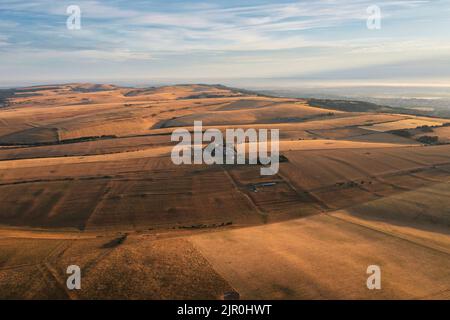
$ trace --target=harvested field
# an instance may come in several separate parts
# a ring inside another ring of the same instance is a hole
[[[390,131],[395,130],[410,129],[414,129],[421,126],[440,126],[444,123],[447,123],[447,121],[442,122],[438,120],[429,119],[425,119],[417,117],[418,118],[414,118],[396,121],[391,122],[374,124],[369,126],[360,127],[364,129],[382,132]]]
[[[241,293],[243,299],[417,299],[450,298],[450,274],[449,270],[450,258],[448,254],[425,246],[416,244],[388,234],[326,215],[319,215],[270,225],[196,236],[189,239],[208,260],[219,274]],[[366,287],[366,270],[369,265],[379,265],[383,271],[382,290],[369,291]]]
[[[155,240],[144,237],[130,237],[120,246],[105,249],[104,244],[111,240],[111,235],[100,238],[81,240],[44,240],[0,239],[0,298],[5,299],[187,299],[219,299],[224,292],[232,290],[226,281],[217,274],[190,243],[182,239],[171,239]],[[66,266],[77,264],[83,271],[82,290],[77,292],[67,290],[65,286],[66,276],[65,272]]]
[[[362,113],[313,107],[307,100],[270,97],[217,85],[188,85],[142,88],[127,88],[110,85],[69,84],[18,89],[0,113],[0,299],[222,299],[225,292],[236,291],[245,299],[450,299],[450,215],[449,211],[450,147],[445,119],[382,112],[383,107]],[[262,164],[174,164],[171,158],[173,129],[186,129],[192,133],[194,121],[203,120],[203,129],[216,128],[223,132],[231,128],[280,130],[280,160],[278,173],[268,176],[261,175]],[[68,290],[66,268],[73,264],[80,266],[82,273],[82,290]],[[367,290],[368,265],[379,265],[382,271],[382,290]],[[439,142],[429,146],[417,140],[424,135],[436,135]],[[335,106],[346,107],[345,100]]]

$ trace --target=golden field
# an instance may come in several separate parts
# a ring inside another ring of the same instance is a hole
[[[389,113],[347,112],[310,106],[307,100],[271,97],[221,86],[188,85],[148,88],[128,88],[109,85],[70,84],[24,88],[0,109],[0,299],[221,299],[225,292],[235,290],[245,299],[450,299],[450,120]],[[263,128],[280,130],[280,153],[286,159],[275,176],[260,176],[260,165],[173,165],[170,156],[173,145],[170,134],[174,129],[185,128],[192,131],[193,122],[202,120],[204,128]],[[66,267],[73,263],[82,269],[82,290],[69,291],[66,287]],[[382,290],[368,290],[366,269],[369,265],[380,265],[382,272]],[[438,143],[425,143],[422,136],[436,136]]]

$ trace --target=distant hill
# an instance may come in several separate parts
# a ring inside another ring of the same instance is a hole
[[[373,103],[360,101],[339,100],[317,99],[308,99],[309,105],[316,107],[331,109],[350,112],[392,112],[396,111],[395,109],[387,106],[381,106]]]
[[[337,110],[355,112],[372,112],[395,113],[422,116],[444,118],[450,118],[450,98],[440,97],[444,95],[436,95],[436,98],[410,98],[411,92],[406,93],[398,92],[390,92],[391,97],[387,98],[379,97],[372,97],[369,91],[366,96],[361,94],[357,96],[350,95],[347,89],[342,89],[341,93],[336,87],[332,92],[308,89],[303,90],[297,89],[284,89],[260,90],[259,92],[272,96],[291,98],[302,98],[307,99],[310,105],[323,108],[333,108]]]
[[[0,90],[0,107],[3,107],[7,105],[8,103],[8,99],[14,95],[14,90],[12,89],[2,89],[4,90]]]

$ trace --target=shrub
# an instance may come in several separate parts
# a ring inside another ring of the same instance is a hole
[[[425,144],[437,144],[438,142],[438,137],[436,136],[422,136],[417,139],[417,141],[418,141]]]
[[[412,136],[410,132],[407,130],[392,130],[394,131],[390,131],[390,133],[400,136],[404,137],[409,138]]]
[[[416,129],[419,129],[423,132],[433,132],[433,129],[430,127],[426,125],[422,126],[421,126]]]

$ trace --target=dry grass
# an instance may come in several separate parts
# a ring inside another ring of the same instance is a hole
[[[450,275],[448,267],[450,263],[449,255],[422,245],[418,245],[389,234],[375,230],[326,215],[321,215],[270,225],[197,236],[189,239],[211,263],[215,270],[220,274],[247,299],[408,299],[440,297],[449,299],[449,287]],[[382,272],[382,291],[369,291],[366,286],[366,270],[369,265],[380,265]]]
[[[104,246],[115,237],[106,236],[100,238],[81,240],[54,240],[0,239],[0,298],[5,299],[167,299],[219,299],[224,292],[231,290],[230,286],[214,271],[206,260],[185,239],[172,238],[155,241],[154,237],[140,236],[128,237],[124,243],[115,247]],[[67,291],[65,284],[67,277],[65,271],[68,265],[79,265],[82,270],[82,291]]]
[[[383,132],[394,130],[410,129],[414,129],[421,126],[440,126],[444,123],[448,123],[445,119],[444,121],[418,117],[413,117],[413,118],[402,120],[384,123],[374,124],[375,125],[364,126],[360,128],[376,131]]]
[[[396,114],[342,112],[311,107],[304,100],[264,97],[219,86],[191,85],[141,89],[122,88],[109,85],[72,84],[26,89],[37,95],[14,97],[11,105],[0,110],[0,298],[47,299],[219,299],[225,291],[237,290],[243,298],[268,299],[341,299],[450,298],[450,250],[449,219],[450,145],[424,146],[415,141],[422,125],[436,126],[448,122],[444,119],[418,117]],[[280,152],[285,158],[277,175],[260,176],[260,165],[175,166],[170,159],[172,127],[182,127],[192,131],[193,120],[203,120],[204,128],[280,129]],[[82,267],[82,291],[65,290],[66,269],[71,263]],[[366,287],[366,267],[372,263],[382,267],[382,291],[369,291]],[[448,127],[435,127],[427,135],[439,136],[439,142],[448,142]],[[411,128],[412,138],[406,138],[383,131]],[[116,241],[127,232],[126,241]]]

